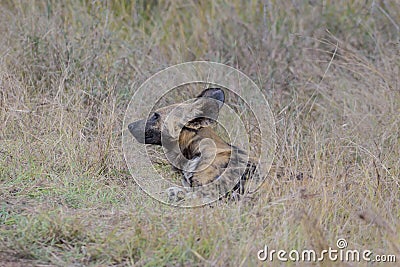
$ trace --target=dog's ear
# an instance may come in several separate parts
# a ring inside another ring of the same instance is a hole
[[[199,98],[205,97],[214,99],[218,101],[217,104],[218,102],[219,109],[223,106],[225,99],[225,95],[223,90],[219,88],[207,88],[209,89],[205,89],[198,97]]]
[[[195,112],[192,112],[197,115],[184,126],[192,129],[198,129],[209,126],[215,122],[218,118],[219,112],[224,103],[225,97],[224,92],[219,88],[208,88],[201,93],[197,98],[194,103],[194,108]]]

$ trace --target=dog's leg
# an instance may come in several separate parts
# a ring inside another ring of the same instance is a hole
[[[166,193],[168,197],[168,202],[172,203],[176,203],[184,200],[186,197],[187,192],[183,189],[179,187],[171,187],[166,190]]]

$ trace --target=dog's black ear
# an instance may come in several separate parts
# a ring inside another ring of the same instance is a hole
[[[198,129],[212,125],[218,118],[220,110],[223,105],[224,98],[224,93],[221,89],[217,88],[210,88],[203,91],[194,102],[190,105],[191,111],[187,113],[188,117],[190,118],[185,126],[192,129]]]
[[[225,99],[225,95],[223,90],[219,88],[207,88],[209,89],[205,89],[198,97],[198,98],[205,97],[211,98],[217,100],[219,108],[220,108],[223,106]]]
[[[208,88],[201,93],[190,106],[192,111],[187,113],[190,118],[186,124],[185,127],[193,129],[198,129],[212,125],[218,118],[219,112],[224,103],[225,98],[224,91],[219,88]]]

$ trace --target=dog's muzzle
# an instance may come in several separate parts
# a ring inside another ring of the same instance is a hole
[[[145,120],[139,120],[128,125],[128,128],[130,132],[135,138],[137,141],[144,144],[145,142],[145,127],[146,125]]]

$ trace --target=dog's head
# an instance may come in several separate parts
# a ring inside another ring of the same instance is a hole
[[[150,114],[150,116],[146,119],[136,121],[128,125],[128,129],[138,142],[146,144],[163,145],[164,142],[171,142],[176,141],[179,137],[180,133],[183,129],[196,130],[201,128],[210,126],[218,117],[220,109],[223,105],[225,98],[223,90],[216,88],[208,88],[201,93],[198,97],[179,104],[175,104],[161,108]]]

